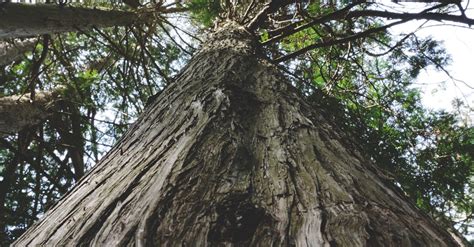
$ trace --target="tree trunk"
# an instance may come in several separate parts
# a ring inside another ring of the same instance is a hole
[[[28,127],[38,124],[53,113],[48,109],[54,106],[54,101],[59,97],[59,93],[56,91],[49,92],[45,91],[35,92],[34,100],[32,100],[30,94],[19,95],[0,97],[0,137],[6,135],[12,135]],[[61,91],[61,88],[56,89]]]
[[[321,115],[321,110],[310,107],[274,66],[262,59],[250,34],[241,28],[227,27],[214,34],[173,83],[162,92],[116,146],[40,221],[15,242],[14,246],[60,245],[123,246],[204,246],[208,245],[271,246],[289,245],[306,246],[453,246],[460,245],[451,235],[418,210],[392,185],[379,178],[374,164],[366,157],[358,152],[359,146]]]
[[[15,40],[11,42],[0,42],[0,66],[6,65],[23,58],[23,54],[28,51],[33,51],[33,49],[37,41],[37,39],[31,38],[30,39],[20,40]]]
[[[12,147],[11,151],[14,151],[14,156],[4,164],[4,169],[1,174],[2,174],[2,181],[0,181],[0,244],[2,244],[2,240],[10,238],[3,235],[7,232],[6,229],[6,218],[12,214],[10,212],[6,212],[6,208],[7,198],[9,193],[11,193],[12,184],[16,181],[16,172],[22,164],[22,160],[23,161],[27,155],[25,153],[33,138],[33,132],[29,130],[25,130],[18,133],[18,144],[17,148]]]
[[[39,4],[33,5],[5,3],[0,8],[0,39],[35,36],[36,35],[88,30],[94,27],[99,28],[105,27],[130,25],[139,22],[144,22],[152,16],[151,14],[139,15],[135,13],[122,11],[93,9],[62,6],[51,4]]]

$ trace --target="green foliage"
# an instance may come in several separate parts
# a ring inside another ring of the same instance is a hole
[[[30,129],[25,133],[19,136],[0,139],[0,184],[9,190],[0,194],[0,198],[5,196],[5,203],[0,215],[0,246],[6,246],[17,237],[76,183],[79,177],[75,167],[82,162],[71,159],[76,152],[82,157],[84,170],[90,169],[122,134],[143,109],[148,98],[166,85],[166,78],[172,77],[176,72],[175,62],[185,63],[186,58],[171,40],[153,26],[112,28],[86,34],[59,34],[50,44],[48,56],[41,68],[36,90],[51,90],[60,87],[61,98],[52,104],[53,115],[43,123]],[[26,58],[0,69],[3,82],[0,86],[0,95],[19,95],[28,92],[32,66],[41,53],[43,46],[39,44],[34,51],[26,54]],[[14,169],[14,173],[7,175],[11,180],[8,184],[2,183],[7,167]],[[19,143],[26,143],[28,148],[21,148]]]
[[[384,170],[388,172],[408,196],[421,208],[437,218],[447,216],[453,221],[459,222],[456,226],[467,235],[469,223],[462,221],[471,217],[474,206],[474,184],[472,179],[474,175],[474,127],[459,125],[459,119],[452,114],[441,112],[432,112],[421,107],[419,91],[409,85],[421,70],[430,65],[438,66],[447,62],[448,58],[439,50],[436,42],[430,40],[422,44],[430,44],[428,49],[409,57],[400,51],[389,56],[387,62],[361,57],[357,59],[359,64],[341,59],[330,59],[326,57],[335,57],[345,47],[341,47],[338,51],[321,49],[311,53],[314,59],[302,73],[305,78],[309,78],[316,87],[331,95],[332,100],[325,99],[324,108],[328,109],[330,118],[336,117],[339,126],[357,137],[366,151]],[[338,69],[347,70],[340,75],[331,76],[330,72]],[[360,71],[363,77],[347,71]],[[336,78],[337,82],[323,78]],[[397,68],[407,68],[404,72]],[[286,49],[295,49],[288,45]],[[437,61],[434,65],[432,61]]]
[[[222,11],[220,3],[220,0],[192,0],[185,3],[189,9],[194,20],[206,27],[212,27],[214,20],[218,17],[220,12]]]
[[[436,218],[442,218],[441,222],[449,222],[466,235],[473,229],[468,227],[473,218],[474,200],[474,127],[460,123],[460,119],[451,113],[429,111],[421,105],[419,90],[411,85],[423,69],[430,68],[441,69],[451,61],[440,43],[430,38],[421,39],[413,35],[408,35],[401,44],[387,32],[379,32],[357,41],[321,48],[308,52],[303,59],[292,61],[290,68],[307,82],[295,81],[296,85],[304,92],[321,108],[327,110],[327,118],[334,120],[340,128],[356,137],[365,151],[382,169],[390,180],[403,189],[407,196],[422,209]],[[355,23],[344,22],[311,27],[282,39],[280,45],[284,53],[292,53],[312,44],[342,37],[359,31],[382,26],[381,21],[366,19]],[[333,8],[315,3],[307,11],[315,15],[323,14]],[[266,33],[261,39],[268,40]],[[384,55],[386,49],[392,50]]]

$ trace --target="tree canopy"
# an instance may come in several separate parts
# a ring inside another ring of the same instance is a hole
[[[7,29],[0,24],[0,51],[4,48],[8,57],[0,57],[0,111],[5,101],[26,97],[28,102],[37,102],[43,116],[20,130],[0,134],[0,245],[10,243],[22,233],[77,182],[106,152],[161,90],[170,84],[214,27],[229,21],[237,22],[255,35],[263,54],[289,76],[292,84],[342,130],[355,136],[367,155],[381,166],[379,175],[397,186],[421,209],[447,227],[453,227],[466,236],[474,235],[474,130],[472,123],[461,116],[472,107],[462,100],[454,101],[457,112],[432,111],[425,108],[420,102],[420,89],[413,85],[421,71],[428,68],[444,71],[451,59],[441,42],[429,37],[418,37],[415,31],[393,35],[389,28],[414,20],[425,20],[420,29],[433,21],[449,25],[455,24],[470,28],[474,20],[467,15],[468,3],[455,1],[425,3],[412,12],[409,3],[350,1],[252,1],[221,1],[215,0],[161,1],[125,3],[87,1],[47,5],[48,11],[63,13],[70,8],[99,9],[121,15],[133,15],[134,23],[125,21],[100,25],[74,23],[74,30],[43,31],[25,36],[1,36]],[[13,13],[12,6],[18,10],[40,8],[42,4],[28,6],[2,2],[0,12]],[[54,92],[47,102],[41,103],[42,92]],[[6,15],[0,15],[0,23],[7,19]],[[25,17],[17,15],[11,18],[21,19]]]

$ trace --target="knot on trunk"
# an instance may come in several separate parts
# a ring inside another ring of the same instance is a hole
[[[258,206],[251,202],[248,194],[234,195],[236,194],[229,196],[223,201],[216,206],[215,210],[217,214],[217,219],[213,224],[209,232],[208,239],[212,244],[223,243],[233,243],[241,245],[250,245],[254,236],[258,233],[257,229],[261,229],[261,225],[271,219],[267,214],[266,216],[264,209],[258,207]]]
[[[217,30],[210,35],[209,35],[200,52],[205,52],[209,50],[232,50],[242,55],[247,54],[255,54],[256,49],[258,42],[257,38],[244,27],[241,25],[234,22],[229,21],[224,23],[215,29]]]

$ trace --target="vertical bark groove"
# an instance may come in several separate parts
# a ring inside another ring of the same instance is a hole
[[[217,32],[191,61],[177,80],[161,93],[112,151],[67,195],[39,222],[26,232],[13,246],[21,246],[25,244],[113,246],[117,245],[170,246],[182,245],[213,246],[277,246],[281,245],[304,246],[451,246],[458,245],[449,234],[420,212],[390,185],[383,182],[375,173],[372,162],[358,153],[357,146],[309,104],[290,86],[276,68],[259,58],[252,38],[245,30],[233,27]]]

